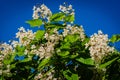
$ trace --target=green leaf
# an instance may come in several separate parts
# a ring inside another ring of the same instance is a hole
[[[59,52],[58,55],[63,57],[69,55],[70,54],[69,51],[61,51],[63,52]]]
[[[25,48],[24,46],[16,46],[16,51],[19,52],[24,52]]]
[[[42,24],[42,20],[38,19],[33,19],[35,20],[29,20],[25,22],[27,23],[32,27],[37,27],[35,26],[40,27]]]
[[[72,80],[71,76],[67,74],[71,73],[70,74],[72,73],[68,70],[66,70],[64,71],[63,72],[64,77],[68,80]]]
[[[117,57],[103,64],[101,64],[100,63],[99,68],[103,69],[101,68],[105,68],[111,64],[119,58],[120,57]]]
[[[28,62],[33,59],[31,57],[27,57],[29,58],[26,58],[20,61],[23,62]]]
[[[71,55],[68,57],[71,59],[73,59],[77,57],[78,56],[78,52],[77,54]]]
[[[68,42],[65,43],[64,42],[60,48],[61,49],[70,49],[70,45],[72,45]]]
[[[6,59],[3,61],[5,65],[6,63],[7,65],[11,63],[11,61],[7,59]]]
[[[73,22],[74,20],[74,15],[69,15],[64,18],[66,22]]]
[[[40,68],[44,66],[48,63],[49,63],[50,59],[51,58],[46,58],[48,59],[43,59],[40,63],[38,68]]]
[[[118,35],[113,35],[111,39],[110,38],[110,42],[114,43],[120,41],[120,34],[116,34]]]
[[[64,77],[68,80],[79,80],[79,78],[78,74],[75,74],[70,71],[70,70],[67,70],[63,71],[63,73]]]
[[[88,43],[90,39],[89,38],[85,38],[83,42],[82,41],[82,46],[83,46],[87,43]]]
[[[4,59],[3,63],[8,65],[9,64],[14,61],[16,54],[14,52],[13,54],[6,56],[8,57]]]
[[[87,58],[85,59],[81,57],[82,58],[77,58],[76,60],[84,64],[89,65],[94,65],[94,61],[90,58]]]
[[[25,46],[16,46],[15,51],[16,49],[17,55],[21,56],[24,55]]]
[[[66,42],[71,42],[72,43],[76,41],[80,38],[79,35],[75,35],[77,34],[73,35],[67,35],[64,40]]]
[[[53,14],[50,18],[50,21],[61,21],[65,16],[65,14],[63,13],[57,13]]]
[[[78,74],[72,74],[71,78],[72,76],[72,80],[79,80]]]
[[[38,40],[42,38],[44,36],[45,30],[38,30],[35,35],[35,38]]]
[[[60,29],[58,28],[63,28],[65,27],[61,24],[57,23],[50,23],[44,26],[48,29],[49,28],[55,28]]]

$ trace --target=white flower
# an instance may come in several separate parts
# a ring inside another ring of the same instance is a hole
[[[5,56],[11,53],[12,53],[13,47],[10,45],[6,43],[4,43],[0,45],[0,50],[1,54]]]
[[[11,44],[14,48],[18,45],[21,46],[21,45],[18,41],[14,41],[14,39]]]
[[[64,30],[63,28],[64,32],[63,30],[63,35],[64,37],[69,34],[79,34],[81,39],[82,42],[85,38],[84,31],[84,30],[81,25],[80,27],[78,26],[71,26],[69,23]]]
[[[39,58],[44,58],[45,54],[45,50],[44,47],[40,46],[39,50],[38,48],[39,54],[37,54],[41,57]]]
[[[60,5],[59,8],[60,11],[67,14],[74,15],[74,9],[72,9],[72,5],[66,6],[66,3],[63,4],[65,5]]]
[[[19,38],[19,45],[22,45],[27,46],[31,41],[32,40],[35,38],[35,33],[33,33],[33,31],[28,29],[27,32],[22,26],[20,29],[19,27],[19,32],[16,33],[16,38]],[[12,43],[14,44],[16,43]],[[22,31],[21,32],[21,30],[22,30]],[[17,45],[15,45],[15,46],[16,46]]]
[[[26,49],[25,48],[24,54],[27,55],[29,51]]]
[[[39,7],[34,6],[33,9],[33,17],[32,15],[33,19],[43,18],[46,19],[44,18],[48,19],[49,22],[50,15],[51,17],[52,13],[48,7],[45,5],[43,4]]]
[[[25,31],[24,27],[21,27],[17,29],[20,31],[23,32],[25,32]]]
[[[66,37],[64,36],[68,35],[69,31],[68,29],[64,29],[63,36]]]
[[[48,33],[45,33],[45,34],[44,38],[48,39]]]
[[[32,44],[31,49],[35,49],[36,47],[37,46],[33,45]]]
[[[107,56],[108,55],[115,50],[113,49],[115,48],[108,46],[107,41],[108,43],[108,35],[104,35],[101,30],[99,30],[97,35],[96,33],[90,37],[90,41],[89,42],[85,44],[86,48],[89,46],[91,47],[89,47],[90,53],[90,54],[93,60],[97,63],[99,63],[103,57]]]

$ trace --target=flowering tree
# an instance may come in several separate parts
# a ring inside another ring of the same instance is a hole
[[[23,26],[17,29],[20,30],[16,33],[16,37],[19,41],[12,40],[11,39],[10,44],[5,43],[1,43],[0,46],[0,80],[113,80],[120,79],[120,52],[115,49],[114,47],[109,45],[110,43],[114,43],[115,42],[120,41],[120,35],[115,35],[110,39],[108,39],[108,35],[107,34],[103,34],[101,30],[89,37],[84,33],[84,30],[82,26],[75,24],[74,23],[74,17],[75,15],[74,10],[71,5],[65,5],[67,4],[60,5],[60,9],[59,7],[60,12],[52,14],[52,13],[48,7],[43,4],[40,6],[34,6],[33,11],[33,20],[31,20],[25,21],[32,27],[41,27],[41,26],[45,28],[44,30],[40,30],[38,29],[35,33],[31,30],[25,30]]]

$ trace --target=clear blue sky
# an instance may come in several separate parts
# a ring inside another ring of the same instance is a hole
[[[25,24],[25,21],[31,19],[32,19],[32,15],[33,11],[32,10],[33,6],[37,4],[41,4],[43,3],[49,7],[52,11],[53,12],[58,12],[59,6],[61,4],[64,2],[67,2],[68,4],[72,4],[74,9],[75,9],[75,19],[76,17],[75,23],[82,25],[85,30],[86,34],[89,36],[94,33],[98,31],[98,30],[102,30],[104,33],[109,35],[109,37],[114,34],[120,34],[120,0],[0,0],[0,41],[7,41],[15,38],[15,33],[17,32],[17,28],[21,27],[19,26],[24,26],[27,30],[28,28],[32,29],[29,25]],[[119,44],[120,43],[116,44],[117,48],[120,48]]]

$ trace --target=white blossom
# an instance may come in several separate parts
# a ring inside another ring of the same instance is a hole
[[[49,22],[49,19],[52,14],[52,13],[48,7],[45,5],[43,4],[39,7],[34,6],[33,9],[33,17],[32,15],[33,19],[36,19],[41,18],[46,19],[44,18],[48,19]]]
[[[52,71],[47,73],[45,78],[44,76],[43,78],[44,74],[45,73],[37,73],[39,74],[35,76],[34,79],[37,80],[41,79],[44,80],[57,80],[57,78],[54,78],[55,71],[53,69]]]
[[[18,45],[18,46],[22,46],[21,45],[18,41],[13,40],[11,44],[14,48]]]
[[[33,31],[28,29],[27,31],[22,27],[17,30],[19,30],[16,34],[16,38],[19,38],[19,44],[24,45],[22,46],[27,46],[31,41],[32,40],[35,38],[35,33],[33,33]],[[22,31],[21,32],[21,30],[22,30]],[[14,44],[14,46],[15,46],[15,45]]]
[[[59,6],[59,10],[64,13],[72,15],[76,14],[74,12],[74,8],[73,10],[72,5],[66,6],[65,2],[64,4]]]
[[[82,41],[85,39],[84,28],[83,30],[82,26],[78,27],[79,26],[71,26],[69,23],[64,30],[63,28],[64,32],[63,30],[63,35],[64,37],[70,34],[79,34]]]
[[[32,44],[31,49],[35,49],[36,47],[37,46],[33,45]]]
[[[90,53],[90,55],[95,62],[100,62],[102,58],[108,55],[115,50],[114,49],[114,48],[107,45],[109,44],[107,44],[109,40],[108,39],[108,35],[106,34],[104,35],[101,30],[99,30],[97,35],[96,33],[90,37],[90,41],[84,45],[86,45],[86,49],[87,48],[89,47]]]
[[[1,54],[5,56],[11,53],[13,49],[12,46],[6,43],[2,43],[4,44],[0,44],[0,50]]]
[[[67,29],[62,29],[64,30],[63,34],[64,38],[67,34],[68,36],[69,30]]]
[[[45,52],[46,52],[44,47],[42,46],[40,46],[39,50],[38,48],[39,54],[37,54],[41,57],[39,58],[44,58],[45,56]]]

